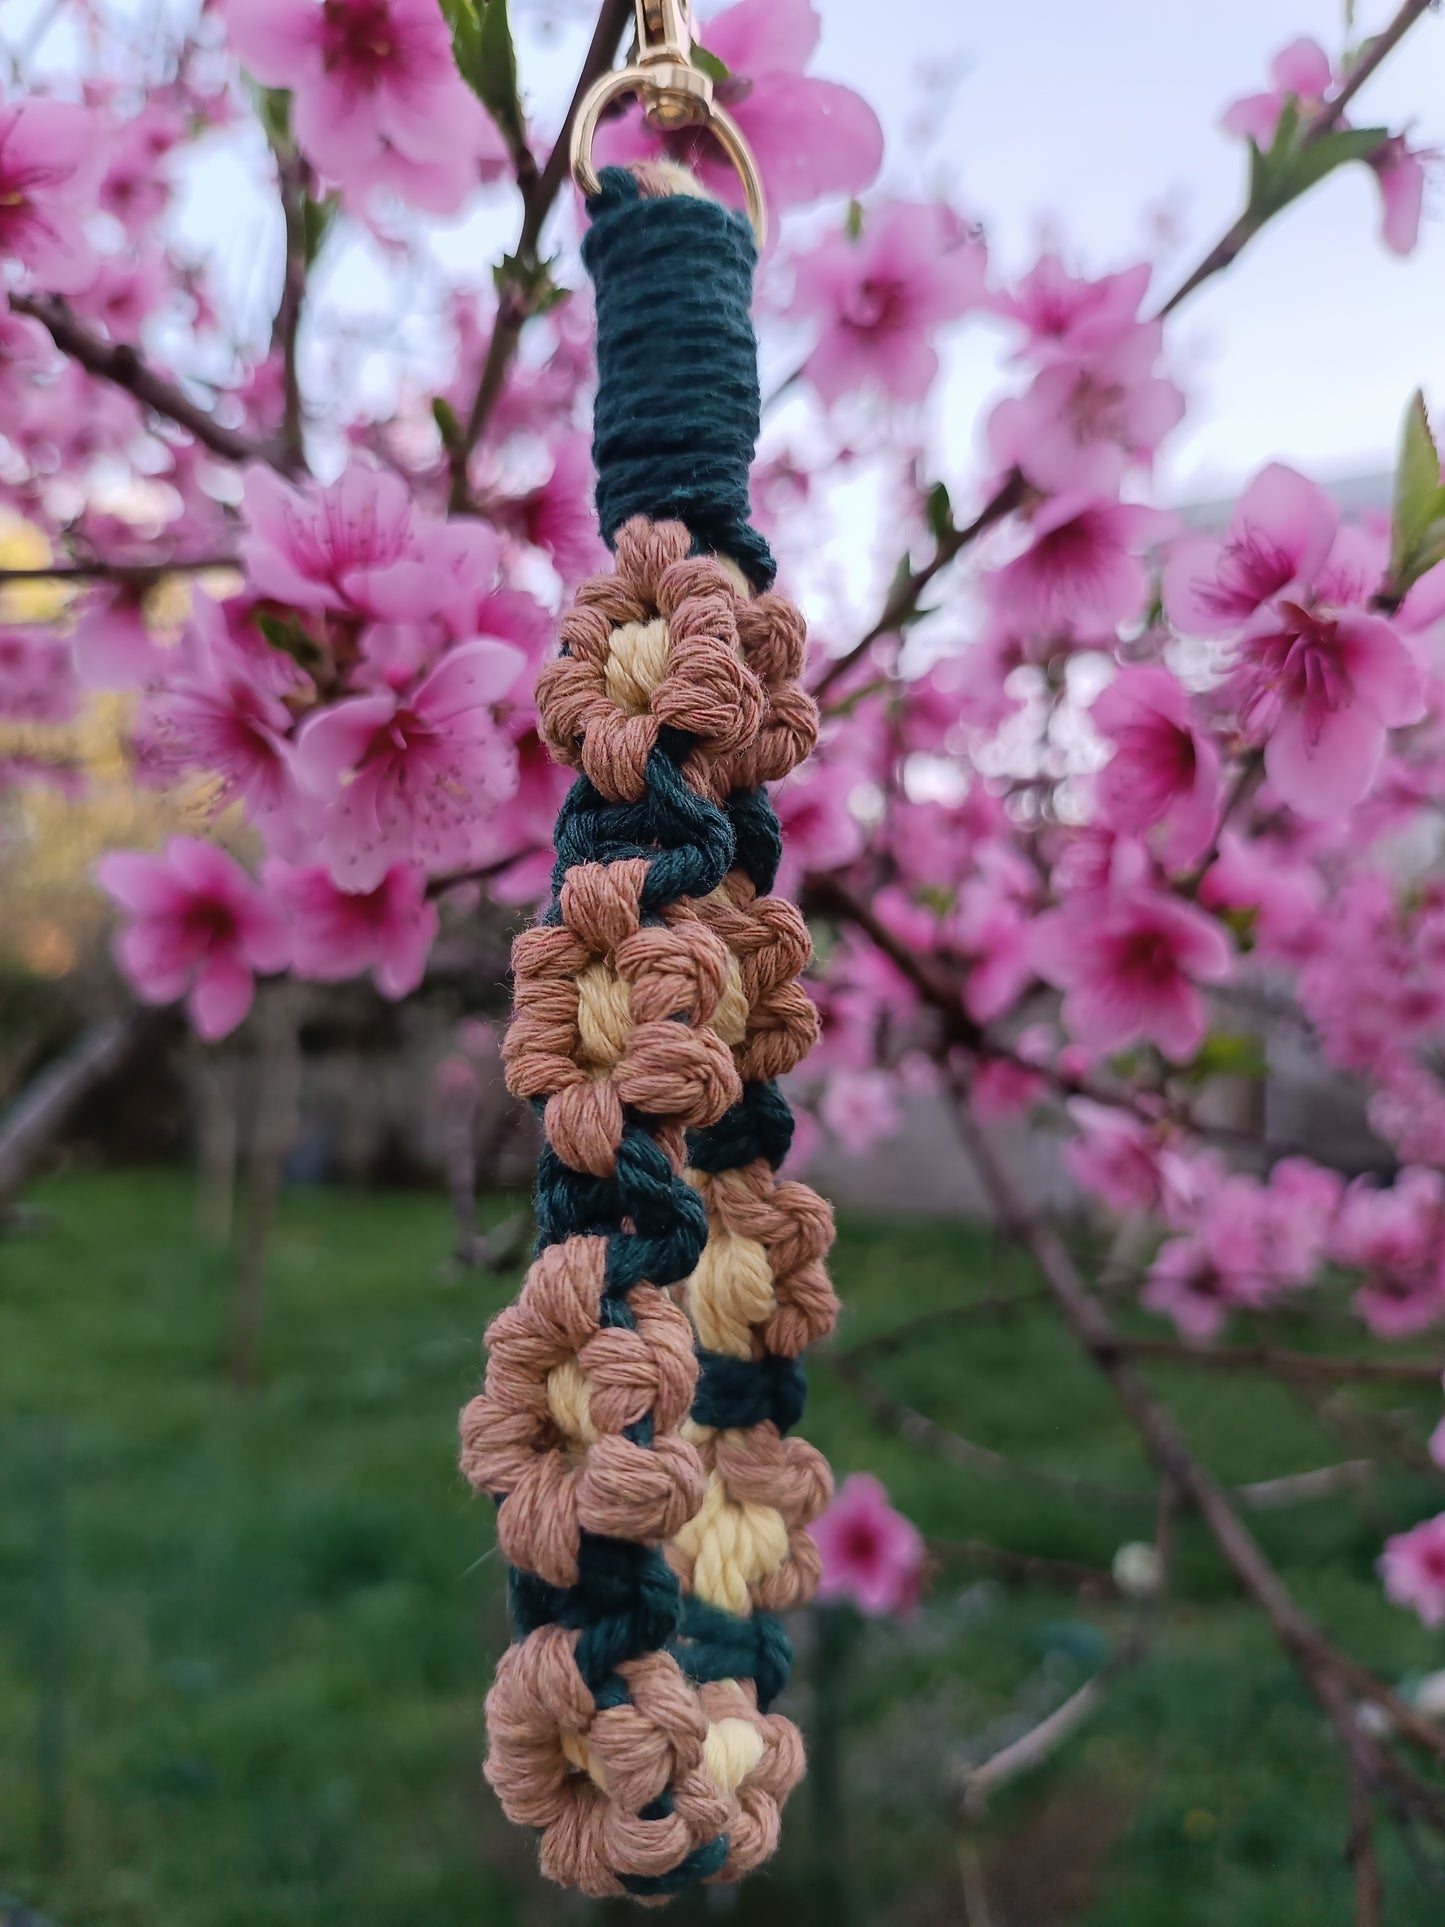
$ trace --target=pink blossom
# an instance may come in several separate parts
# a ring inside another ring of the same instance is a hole
[[[1232,1310],[1258,1307],[1266,1297],[1256,1249],[1249,1225],[1236,1217],[1220,1215],[1194,1232],[1165,1241],[1150,1268],[1141,1301],[1146,1307],[1171,1318],[1179,1331],[1190,1339],[1210,1339],[1217,1335]]]
[[[1083,490],[1102,495],[1117,489],[1131,465],[1148,467],[1161,441],[1184,415],[1184,397],[1172,382],[1152,372],[1163,332],[1157,324],[1140,324],[1083,361],[1052,361],[1037,374],[1026,394],[1001,400],[988,419],[988,440],[994,459],[1005,469],[1017,468],[1029,481],[1044,491]]]
[[[956,906],[948,922],[949,937],[969,960],[962,998],[967,1014],[980,1024],[991,1023],[1011,1011],[1035,977],[1029,935],[1032,906],[1027,889],[1020,891],[1017,880],[981,858],[978,874],[961,885]]]
[[[184,641],[175,653],[177,665],[143,705],[135,730],[138,765],[154,780],[166,783],[200,770],[220,779],[217,808],[238,801],[269,838],[287,830],[301,800],[291,771],[289,746],[292,718],[274,685],[268,686],[264,675],[275,652],[264,650],[259,661],[232,643],[222,607],[198,594]]]
[[[451,1053],[438,1062],[434,1075],[435,1086],[444,1103],[466,1106],[478,1096],[479,1082],[475,1065],[459,1053]]]
[[[374,189],[389,189],[413,206],[444,215],[456,212],[479,181],[496,178],[506,164],[506,144],[455,68],[449,33],[434,0],[226,0],[231,43],[240,60],[264,85],[292,90],[295,137],[316,166],[350,192],[363,196]]]
[[[69,721],[76,713],[79,699],[67,646],[44,629],[0,629],[0,718],[10,721],[55,725]]]
[[[862,1156],[880,1139],[894,1134],[901,1124],[890,1077],[879,1069],[840,1069],[832,1074],[818,1106],[819,1118],[852,1156]]]
[[[1445,1512],[1387,1541],[1379,1565],[1386,1595],[1394,1604],[1415,1610],[1424,1625],[1434,1630],[1445,1623]]]
[[[989,598],[999,615],[1005,615],[1016,630],[1036,636],[1098,640],[1114,635],[1119,625],[1140,613],[1148,589],[1142,551],[1171,525],[1167,516],[1149,507],[1097,499],[1087,494],[1067,493],[1044,502],[1032,516],[1030,547],[986,579]]]
[[[1023,325],[1028,339],[1018,353],[1046,364],[1058,359],[1071,362],[1112,347],[1114,343],[1129,336],[1137,326],[1137,313],[1152,274],[1147,262],[1096,280],[1071,277],[1056,254],[1045,253],[1012,292],[990,294],[983,305]]]
[[[1162,666],[1124,666],[1091,707],[1091,719],[1101,735],[1114,746],[1114,755],[1095,781],[1095,796],[1103,822],[1123,835],[1141,835],[1160,823],[1167,823],[1169,860],[1186,863],[1206,849],[1217,823],[1219,803],[1219,755],[1213,743],[1195,721],[1187,695],[1175,676]]]
[[[1244,1215],[1251,1226],[1258,1251],[1261,1272],[1272,1293],[1311,1283],[1326,1255],[1345,1185],[1339,1175],[1302,1157],[1287,1157],[1274,1165],[1265,1184],[1251,1187]]]
[[[152,99],[128,120],[111,126],[109,149],[98,197],[100,206],[120,222],[131,235],[139,237],[151,232],[166,210],[172,192],[165,165],[167,157],[184,137],[184,126],[177,111],[168,102]]]
[[[402,477],[357,461],[326,489],[296,488],[259,463],[246,471],[245,510],[249,526],[241,542],[241,556],[253,594],[303,610],[344,612],[363,618],[416,621],[437,613],[450,601],[482,588],[491,578],[496,550],[486,531],[418,515]]]
[[[80,106],[39,97],[0,105],[0,257],[20,262],[34,283],[46,291],[69,295],[81,292],[95,276],[97,260],[84,232],[84,221],[93,206],[108,150],[96,117]]]
[[[1259,839],[1247,838],[1228,828],[1220,838],[1219,852],[1200,883],[1199,901],[1212,912],[1230,911],[1249,917],[1256,954],[1296,965],[1306,962],[1317,950],[1320,934],[1319,915],[1325,892],[1317,872],[1309,863]]]
[[[1289,43],[1273,58],[1270,71],[1273,88],[1267,92],[1244,97],[1229,104],[1220,120],[1224,131],[1251,140],[1264,151],[1271,146],[1281,113],[1291,98],[1298,103],[1302,121],[1318,112],[1335,79],[1329,57],[1315,40],[1303,36]]]
[[[1382,214],[1381,239],[1390,251],[1402,257],[1411,254],[1418,243],[1426,179],[1426,159],[1439,158],[1411,148],[1402,134],[1388,139],[1369,161],[1379,188]]]
[[[1265,767],[1272,787],[1289,806],[1308,818],[1345,815],[1367,794],[1379,769],[1389,728],[1417,721],[1423,712],[1422,678],[1406,645],[1384,617],[1349,609],[1336,613],[1284,599],[1262,608],[1238,639],[1236,675],[1241,722],[1257,736],[1265,736]]]
[[[1400,1338],[1424,1330],[1445,1313],[1445,1182],[1437,1171],[1407,1166],[1388,1190],[1357,1180],[1347,1191],[1331,1236],[1331,1253],[1338,1262],[1367,1274],[1367,1282],[1356,1295],[1356,1307],[1372,1332],[1383,1338]]]
[[[1203,636],[1231,635],[1273,597],[1312,585],[1323,568],[1339,527],[1339,511],[1324,491],[1284,464],[1269,464],[1252,481],[1235,506],[1224,539],[1188,535],[1171,545],[1163,577],[1163,605],[1171,623],[1184,634]]]
[[[873,386],[897,402],[921,402],[933,384],[939,365],[933,338],[940,326],[979,304],[984,290],[985,251],[941,205],[894,201],[871,210],[857,239],[834,232],[797,260],[793,312],[821,323],[820,337],[802,370],[826,403],[836,403],[845,393]]]
[[[380,993],[395,1000],[408,995],[420,984],[439,925],[437,906],[428,900],[424,875],[414,868],[398,865],[387,871],[374,890],[352,894],[338,889],[324,868],[295,868],[279,863],[268,866],[264,881],[288,910],[292,925],[293,967],[299,976],[321,982],[343,981],[370,969]]]
[[[854,859],[865,845],[862,827],[849,807],[849,799],[864,773],[836,754],[828,759],[808,761],[773,789],[772,800],[782,828],[784,856],[777,887],[781,891],[795,893],[804,871],[842,868]]]
[[[116,341],[140,340],[147,322],[174,301],[170,264],[154,249],[142,253],[102,256],[95,273],[84,290],[72,299],[77,312],[97,324],[102,331]]]
[[[871,1474],[855,1473],[846,1478],[827,1509],[810,1529],[822,1560],[818,1596],[822,1600],[849,1599],[871,1617],[905,1612],[917,1604],[925,1560],[925,1541],[915,1525],[890,1505],[885,1487]]]
[[[1032,934],[1033,960],[1040,974],[1064,990],[1063,1020],[1072,1035],[1101,1056],[1140,1040],[1153,1042],[1167,1055],[1181,1061],[1191,1058],[1205,1035],[1206,1011],[1199,986],[1228,977],[1233,957],[1227,937],[1213,920],[1189,904],[1142,889],[1076,895],[1062,908],[1039,917]]]
[[[825,195],[858,195],[874,180],[882,161],[883,137],[876,115],[864,100],[847,88],[807,76],[805,70],[816,50],[822,24],[811,0],[742,0],[700,26],[705,48],[729,70],[716,87],[716,99],[733,115],[756,156],[770,205],[782,209],[805,205]],[[635,114],[600,129],[595,149],[599,162],[620,163],[661,150],[694,170],[712,192],[736,204],[740,196],[736,173],[709,138],[692,129],[658,136]]]
[[[374,891],[394,864],[418,861],[434,875],[469,867],[484,817],[516,790],[516,759],[510,741],[497,727],[492,706],[508,693],[524,663],[521,652],[501,641],[478,639],[450,652],[408,697],[388,692],[351,698],[311,716],[300,731],[293,764],[300,784],[322,805],[321,844],[334,879],[352,891]]]
[[[1366,1112],[1371,1129],[1397,1149],[1401,1156],[1414,1162],[1445,1166],[1445,1089],[1434,1075],[1409,1059],[1381,1072],[1381,1086],[1370,1098]]]
[[[972,1078],[970,1092],[973,1109],[977,1117],[985,1123],[1016,1117],[1044,1097],[1049,1087],[1040,1073],[1022,1064],[1003,1058],[989,1058],[978,1066]]]
[[[1081,1097],[1070,1097],[1066,1107],[1079,1133],[1064,1146],[1065,1164],[1080,1186],[1120,1214],[1149,1212],[1158,1208],[1164,1191],[1160,1168],[1160,1142],[1156,1131],[1126,1108],[1103,1104]]]
[[[172,837],[160,855],[113,851],[97,865],[98,881],[129,918],[117,941],[117,958],[129,982],[145,1002],[164,1005],[185,995],[197,1034],[211,1042],[232,1032],[249,1011],[254,996],[254,973],[280,970],[288,959],[288,938],[282,914],[233,858],[213,844],[188,837]]]
[[[532,546],[544,550],[568,587],[606,566],[609,554],[598,533],[592,498],[593,473],[589,434],[578,430],[553,442],[553,467],[546,482],[522,497],[494,497],[487,505],[494,524],[513,533]]]

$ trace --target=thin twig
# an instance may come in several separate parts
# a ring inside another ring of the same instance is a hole
[[[1248,1482],[1231,1489],[1234,1499],[1251,1510],[1262,1511],[1280,1509],[1299,1502],[1333,1496],[1341,1491],[1357,1489],[1372,1482],[1377,1470],[1374,1460],[1360,1458],[1276,1478]]]
[[[994,1478],[1007,1478],[1079,1502],[1136,1513],[1150,1504],[1153,1495],[1147,1488],[1116,1487],[1067,1474],[1048,1472],[1016,1461],[943,1426],[887,1392],[845,1355],[825,1351],[819,1355],[861,1399],[876,1421],[938,1457],[963,1468]]]
[[[845,654],[827,663],[811,691],[819,701],[878,640],[897,632],[915,614],[920,597],[935,577],[986,531],[1022,505],[1028,491],[1023,476],[1014,470],[970,523],[961,528],[949,528],[939,540],[933,556],[927,564],[917,571],[909,570],[894,584],[874,625]]]
[[[1354,1874],[1356,1927],[1381,1927],[1383,1899],[1382,1879],[1374,1842],[1371,1803],[1371,1778],[1367,1758],[1362,1758],[1358,1748],[1351,1748],[1348,1755],[1349,1801],[1349,1820],[1346,1854]]]
[[[520,282],[537,276],[541,234],[568,172],[571,129],[584,97],[596,80],[611,67],[624,33],[633,16],[632,0],[603,0],[571,102],[546,163],[538,174],[529,149],[524,164],[516,167],[524,215],[513,257],[520,274],[502,275],[497,310],[477,389],[465,423],[449,449],[449,514],[466,513],[470,506],[469,464],[503,388],[524,325],[532,311],[531,301]]]
[[[236,464],[259,460],[285,472],[279,451],[221,424],[210,412],[193,402],[177,384],[156,372],[132,345],[110,342],[90,331],[61,299],[52,296],[12,293],[9,298],[11,311],[39,321],[49,331],[58,348],[93,376],[127,391],[143,405],[174,422],[217,455]]]
[[[72,561],[53,565],[29,567],[0,567],[0,587],[30,582],[77,582],[108,581],[130,588],[143,588],[170,574],[191,574],[224,569],[240,569],[239,557],[232,555],[207,555],[194,558],[179,558],[141,563],[119,563],[96,559]]]
[[[1052,1303],[1051,1296],[1044,1288],[1025,1292],[990,1293],[960,1304],[934,1308],[902,1322],[861,1338],[839,1349],[841,1355],[854,1363],[895,1352],[921,1334],[933,1331],[937,1326],[978,1319],[1007,1321],[1042,1304]]]
[[[976,1766],[961,1764],[957,1769],[965,1817],[976,1817],[985,1808],[989,1795],[1003,1785],[1041,1765],[1063,1746],[1100,1704],[1110,1683],[1139,1663],[1145,1650],[1145,1641],[1137,1628],[1092,1678],[1035,1726]]]
[[[303,412],[298,363],[299,334],[306,293],[309,258],[305,214],[310,184],[310,171],[303,157],[295,151],[277,154],[277,181],[284,221],[285,255],[282,289],[272,331],[272,348],[281,352],[283,367],[283,416],[280,431],[279,465],[292,475],[305,470]]]
[[[1162,1337],[1148,1336],[1131,1337],[1120,1334],[1114,1340],[1120,1354],[1136,1359],[1225,1371],[1260,1372],[1284,1378],[1438,1385],[1445,1374],[1445,1362],[1428,1359],[1354,1357],[1337,1354],[1314,1354],[1265,1345],[1216,1345],[1188,1344]]]
[[[1093,1599],[1111,1599],[1119,1597],[1119,1587],[1112,1574],[1104,1568],[1045,1555],[1023,1554],[976,1539],[957,1541],[929,1536],[927,1543],[930,1552],[942,1560],[958,1560],[994,1571],[1019,1582],[1075,1592]]]

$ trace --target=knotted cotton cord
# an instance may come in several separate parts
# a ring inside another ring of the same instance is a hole
[[[748,228],[672,167],[606,171],[585,253],[599,288],[598,500],[616,571],[583,585],[561,626],[562,653],[538,679],[540,726],[554,756],[580,772],[559,817],[550,909],[514,946],[515,1012],[505,1048],[509,1087],[540,1110],[546,1140],[537,1177],[538,1252],[517,1301],[489,1327],[486,1389],[462,1413],[462,1468],[497,1501],[515,1636],[488,1698],[488,1776],[510,1818],[539,1830],[543,1872],[591,1895],[659,1899],[699,1881],[738,1879],[775,1848],[782,1803],[804,1769],[799,1733],[769,1706],[787,1682],[792,1655],[778,1613],[812,1596],[818,1560],[806,1530],[831,1491],[823,1457],[792,1434],[806,1395],[798,1353],[831,1328],[837,1305],[822,1262],[833,1233],[830,1209],[806,1187],[775,1176],[791,1141],[792,1116],[776,1084],[815,1040],[816,1014],[798,980],[811,948],[797,908],[770,895],[782,842],[763,784],[785,775],[814,745],[817,713],[799,684],[805,632],[798,611],[770,591],[772,557],[748,524],[747,474],[758,430],[756,351],[749,318],[753,246]]]

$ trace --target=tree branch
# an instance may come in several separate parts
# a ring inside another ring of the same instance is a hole
[[[12,293],[9,298],[10,311],[39,321],[49,332],[57,347],[97,379],[107,381],[129,393],[144,406],[176,423],[219,457],[238,464],[260,459],[284,473],[284,464],[278,452],[236,430],[223,426],[210,412],[193,402],[177,384],[154,371],[133,345],[110,342],[90,331],[58,297]]]
[[[1300,136],[1300,147],[1311,145],[1337,126],[1345,110],[1362,87],[1433,4],[1435,0],[1405,0],[1390,24],[1368,42],[1345,83],[1306,125]],[[1160,308],[1155,318],[1163,320],[1203,283],[1232,264],[1250,240],[1264,227],[1274,210],[1256,211],[1246,208]]]
[[[285,262],[281,295],[272,330],[272,348],[281,352],[283,364],[283,416],[280,431],[279,465],[292,476],[305,471],[303,412],[298,365],[299,332],[306,292],[309,256],[305,214],[311,171],[298,151],[276,154],[277,178],[285,229]]]
[[[1222,1487],[1188,1449],[1169,1412],[1153,1398],[1125,1361],[1110,1319],[1084,1285],[1068,1251],[1050,1227],[1027,1213],[999,1156],[974,1117],[965,1092],[955,1091],[958,1130],[1003,1223],[1033,1255],[1073,1336],[1108,1381],[1118,1402],[1162,1472],[1168,1475],[1204,1521],[1228,1567],[1266,1618],[1347,1751],[1358,1744],[1368,1761],[1372,1783],[1409,1781],[1411,1798],[1430,1811],[1436,1825],[1445,1826],[1445,1798],[1387,1756],[1360,1727],[1348,1696],[1364,1698],[1386,1712],[1397,1733],[1445,1761],[1445,1731],[1419,1714],[1352,1657],[1334,1646],[1301,1608],[1238,1515]]]
[[[898,631],[916,612],[919,599],[932,580],[978,538],[1022,504],[1028,491],[1023,476],[1014,470],[970,523],[960,529],[949,528],[938,541],[933,558],[919,571],[909,570],[895,583],[875,623],[865,635],[843,655],[828,662],[811,691],[819,701],[877,641]]]
[[[631,0],[603,0],[572,98],[548,159],[538,174],[531,154],[516,169],[523,205],[523,217],[513,258],[522,278],[531,279],[540,271],[539,250],[542,231],[568,173],[571,129],[584,97],[598,78],[610,68],[633,12]],[[516,274],[503,274],[499,285],[498,308],[474,399],[463,428],[448,450],[450,476],[448,513],[465,514],[470,508],[469,464],[501,393],[525,322],[533,312],[532,300]]]

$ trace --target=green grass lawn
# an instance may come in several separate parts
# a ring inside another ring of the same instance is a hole
[[[228,1266],[193,1230],[193,1190],[183,1175],[148,1172],[68,1178],[37,1194],[49,1222],[0,1246],[0,1892],[66,1927],[550,1927],[588,1914],[535,1879],[528,1840],[503,1825],[478,1775],[485,1687],[506,1627],[489,1509],[455,1474],[454,1416],[478,1383],[480,1331],[516,1281],[448,1276],[446,1205],[433,1197],[305,1192],[287,1198],[274,1253],[263,1387],[240,1401],[222,1379]],[[1193,1525],[1180,1523],[1175,1589],[1140,1664],[1116,1679],[1098,1713],[1042,1771],[1007,1791],[973,1836],[1000,1927],[1344,1927],[1353,1918],[1342,1856],[1343,1777],[1311,1703]],[[992,1751],[1057,1703],[1126,1637],[1127,1611],[1061,1590],[1005,1584],[945,1555],[918,1616],[841,1639],[802,1619],[791,1709],[810,1731],[841,1718],[839,1792],[820,1804],[811,1783],[796,1797],[779,1858],[732,1909],[748,1927],[964,1922],[953,1764]],[[1041,1485],[959,1471],[871,1424],[823,1360],[805,1428],[841,1470],[873,1468],[928,1534],[1099,1565],[1153,1526],[1148,1471],[1110,1397],[1045,1311],[935,1328],[927,1340],[876,1363],[894,1396],[1032,1468],[1139,1491],[1111,1508]],[[1334,1634],[1393,1679],[1445,1664],[1439,1642],[1383,1601],[1371,1571],[1382,1537],[1445,1503],[1429,1476],[1393,1472],[1360,1494],[1258,1517],[1259,1533],[1304,1601]],[[836,1256],[849,1342],[926,1308],[1033,1282],[982,1233],[948,1225],[847,1220]],[[1229,1481],[1275,1476],[1352,1455],[1275,1387],[1156,1372],[1197,1447]],[[1445,1903],[1391,1817],[1383,1817],[1391,1927],[1440,1927]],[[706,1898],[678,1903],[673,1920],[712,1921],[720,1910]]]

